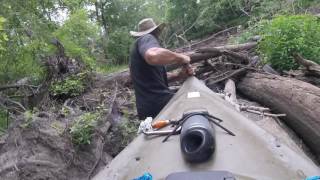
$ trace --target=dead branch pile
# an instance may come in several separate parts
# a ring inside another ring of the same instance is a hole
[[[48,95],[48,90],[50,79],[64,78],[66,74],[80,71],[84,67],[76,61],[65,57],[61,48],[60,53],[48,59],[47,66],[49,72],[48,82],[38,87],[32,86],[27,83],[9,85],[0,87],[0,92],[16,89],[24,90],[23,96],[28,97],[26,101],[17,102],[4,94],[0,94],[0,106],[10,110],[11,116],[15,116],[7,135],[0,138],[0,177],[7,179],[56,179],[90,179],[100,168],[104,166],[130,142],[136,133],[138,122],[135,109],[134,96],[132,89],[128,69],[118,73],[106,75],[97,74],[92,78],[92,82],[87,89],[86,93],[77,97],[65,99],[61,102],[57,102]],[[218,93],[239,111],[257,116],[277,119],[281,118],[300,136],[318,158],[320,157],[320,136],[319,132],[320,126],[320,88],[309,83],[317,85],[319,72],[319,65],[310,62],[299,55],[294,56],[297,62],[306,68],[298,75],[287,72],[285,78],[279,75],[269,66],[262,66],[259,57],[253,52],[258,42],[250,42],[245,44],[218,46],[219,47],[202,46],[203,43],[196,44],[190,48],[182,48],[178,51],[188,51],[192,59],[192,63],[196,69],[196,76],[207,84],[210,88]],[[101,117],[94,131],[92,141],[89,145],[77,147],[72,143],[70,135],[70,128],[76,119],[88,112],[99,112]],[[262,105],[253,105],[241,102],[237,97],[237,91]],[[39,109],[30,116],[24,112],[29,106],[30,102]],[[176,70],[179,65],[169,65],[168,70]],[[170,82],[178,87],[182,82]]]
[[[286,123],[290,127],[302,138],[319,160],[320,156],[320,135],[319,131],[320,127],[320,88],[312,84],[308,83],[314,79],[319,79],[319,65],[311,61],[305,59],[298,54],[294,55],[297,62],[306,68],[302,72],[305,82],[292,78],[284,77],[266,72],[260,62],[259,57],[249,51],[255,47],[255,43],[242,44],[244,45],[219,47],[215,48],[203,48],[196,51],[191,57],[203,57],[192,62],[202,62],[197,64],[197,76],[205,81],[206,85],[212,88],[224,86],[224,98],[232,104],[239,110],[262,115],[262,116],[281,117]],[[254,107],[238,104],[236,100],[236,85],[237,83],[237,89],[248,98],[260,103],[269,108],[258,107]],[[211,53],[210,57],[207,53]]]
[[[255,41],[250,43],[235,45],[228,45],[216,47],[209,47],[199,48],[188,52],[192,61],[191,63],[196,67],[196,76],[204,81],[211,89],[219,91],[223,90],[226,83],[225,95],[225,99],[231,102],[237,109],[264,116],[277,117],[281,117],[304,141],[318,158],[320,157],[320,136],[319,132],[320,126],[320,106],[319,65],[311,61],[305,59],[298,54],[293,55],[296,61],[305,68],[297,78],[289,73],[285,73],[283,77],[268,65],[263,66],[259,57],[255,55],[253,51],[257,44]],[[248,98],[260,103],[269,108],[254,107],[238,104],[232,96],[235,95],[235,89],[230,92],[229,83],[233,81],[237,84],[238,90]],[[177,69],[179,65],[171,65],[166,69],[171,70]]]
[[[199,49],[197,52],[197,57],[205,57],[203,62],[197,64],[197,76],[205,81],[206,85],[212,88],[225,85],[224,94],[224,98],[232,104],[239,110],[243,110],[252,113],[259,114],[264,116],[281,117],[286,123],[290,127],[302,138],[319,160],[320,156],[320,135],[319,131],[320,127],[320,88],[312,84],[308,83],[314,79],[318,79],[319,75],[319,65],[311,61],[305,59],[299,55],[294,55],[297,62],[306,68],[302,71],[305,82],[293,78],[283,77],[265,72],[263,67],[259,63],[259,57],[250,53],[250,49],[254,48],[254,44],[238,45],[245,48],[237,52],[238,48],[232,49],[228,49],[229,46],[214,48]],[[254,107],[238,104],[236,100],[235,80],[238,90],[248,98],[253,100],[269,108]],[[216,53],[209,57],[206,53]]]

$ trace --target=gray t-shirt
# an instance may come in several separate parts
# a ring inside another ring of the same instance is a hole
[[[157,39],[151,34],[147,34],[137,39],[131,52],[130,59],[130,69],[131,77],[133,84],[135,92],[136,99],[136,103],[139,119],[144,119],[147,117],[155,117],[168,102],[171,98],[173,96],[173,92],[169,91],[167,78],[166,71],[164,66],[156,65],[149,65],[144,58],[144,55],[147,50],[154,47],[161,47]]]

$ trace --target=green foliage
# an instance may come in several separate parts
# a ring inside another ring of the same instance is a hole
[[[23,122],[20,126],[23,128],[27,128],[30,127],[30,126],[33,121],[33,116],[34,112],[30,110],[28,110],[24,112],[24,124]]]
[[[184,28],[185,29],[192,25],[196,20],[199,14],[200,7],[198,2],[194,0],[167,0],[167,5],[166,20],[169,22],[175,22],[174,25],[176,26],[180,26],[180,28]]]
[[[0,66],[0,83],[4,83],[20,79],[24,77],[28,77],[33,80],[37,81],[43,77],[44,77],[44,69],[41,64],[39,58],[40,54],[37,54],[38,50],[41,46],[46,47],[38,40],[33,40],[28,44],[24,46],[16,46],[16,44],[13,44],[13,48],[4,52],[0,58],[2,58]],[[13,43],[10,41],[15,41],[17,38],[13,38],[7,43]]]
[[[8,38],[4,31],[4,29],[3,25],[5,22],[6,21],[5,18],[4,18],[0,16],[0,52],[5,50],[2,44],[6,41],[8,41]],[[1,58],[1,54],[0,53],[0,58]]]
[[[129,60],[129,56],[130,48],[132,44],[133,40],[130,36],[129,34],[129,30],[125,28],[120,28],[118,29],[112,33],[109,34],[109,39],[107,43],[107,49],[108,57],[111,61],[112,64],[128,64]]]
[[[124,149],[133,139],[136,136],[140,121],[137,119],[133,117],[128,118],[126,117],[122,117],[121,122],[119,125],[112,128],[111,132],[109,132],[106,138],[106,150],[111,153],[109,154],[112,155],[116,155]]]
[[[319,1],[313,0],[295,0],[293,1],[283,0],[208,0],[167,0],[166,3],[167,8],[166,19],[170,24],[169,29],[169,37],[166,37],[166,44],[176,46],[187,45],[186,40],[189,41],[196,38],[201,38],[216,31],[224,29],[228,27],[240,25],[246,26],[248,24],[258,22],[262,19],[269,19],[278,14],[295,14],[304,12],[309,7],[319,7]],[[177,35],[171,36],[172,32]],[[181,41],[182,37],[185,40]]]
[[[88,0],[61,0],[60,3],[64,6],[65,6],[72,12],[73,12],[84,7],[88,1]],[[93,0],[95,1],[97,0]],[[92,0],[89,0],[90,1]]]
[[[35,0],[12,0],[0,2],[0,83],[11,83],[25,77],[39,81],[45,77],[45,70],[42,66],[44,58],[55,53],[55,47],[51,45],[52,38],[57,37],[65,47],[67,55],[82,60],[93,69],[101,70],[103,66],[112,67],[113,64],[124,64],[128,63],[129,48],[132,41],[128,34],[129,30],[136,30],[137,22],[143,18],[152,17],[158,21],[164,21],[168,23],[167,29],[163,35],[165,45],[179,46],[188,44],[191,39],[199,38],[230,26],[239,25],[244,25],[248,22],[257,22],[264,18],[270,19],[276,14],[295,14],[320,9],[320,4],[318,0],[218,0],[110,0],[47,0],[43,1]],[[58,19],[64,19],[64,15],[68,19],[64,21]]]
[[[199,29],[197,28],[198,24],[195,22],[199,20],[200,13],[201,15],[200,11],[206,11],[202,9],[201,10],[200,5],[197,1],[193,0],[167,0],[166,3],[166,23],[168,24],[167,29],[168,27],[168,37],[165,37],[166,44],[169,45],[179,46],[179,45],[184,43],[185,41],[190,39],[189,35],[190,36],[193,36]]]
[[[7,130],[7,114],[5,110],[1,109],[0,110],[0,136],[5,130],[6,128]]]
[[[50,38],[51,32],[56,26],[48,20],[47,15],[40,7],[48,9],[53,8],[53,1],[43,1],[41,2],[33,0],[29,1],[3,1],[0,5],[0,15],[6,19],[4,26],[4,31],[8,40],[1,45],[5,50],[0,53],[0,83],[9,83],[24,77],[28,77],[32,79],[39,79],[43,77],[43,69],[41,66],[41,58],[47,53],[46,50],[47,43]]]
[[[76,75],[72,75],[63,80],[59,80],[59,81],[53,83],[50,87],[50,93],[52,96],[59,97],[74,97],[79,95],[85,91],[85,86],[86,88],[85,82],[86,76],[87,78],[87,73],[80,73]]]
[[[183,0],[167,0],[167,9],[166,20],[172,24],[174,24],[170,26],[171,32],[175,32],[179,35],[185,35],[185,39],[189,40],[191,39],[198,38],[211,33],[218,30],[226,28],[226,27],[245,23],[249,19],[247,15],[243,12],[244,6],[244,0],[236,0],[232,1],[228,0],[202,0],[198,1],[190,0],[187,1]]]
[[[205,1],[201,3],[202,8],[208,8],[202,19],[199,20],[199,25],[201,25],[201,29],[202,28],[210,30],[206,32],[204,33],[210,33],[210,31],[217,29],[224,29],[225,27],[237,25],[245,23],[249,18],[245,13],[246,5],[246,1],[242,0],[232,0],[234,1],[226,0],[221,0],[213,2],[212,0],[205,0]]]
[[[129,119],[124,118],[123,117],[122,122],[119,126],[119,129],[123,137],[122,145],[123,144],[128,144],[132,139],[135,135],[137,133],[139,125],[139,121],[129,121]]]
[[[233,44],[236,44],[245,43],[249,41],[255,36],[259,35],[266,27],[271,22],[268,20],[262,20],[256,23],[250,23],[248,28],[241,33],[241,34],[234,37],[232,37],[228,40]]]
[[[95,67],[95,60],[92,52],[95,48],[95,43],[98,38],[98,26],[94,23],[89,20],[86,10],[78,10],[73,13],[68,20],[64,23],[62,27],[56,30],[53,34],[61,41],[65,48],[67,55],[74,58],[80,57],[85,63],[91,67]]]
[[[142,19],[148,17],[152,17],[156,20],[164,20],[164,11],[163,11],[165,4],[163,0],[155,0],[151,1],[145,0],[113,0],[109,1],[105,0],[95,2],[98,6],[100,14],[94,14],[97,18],[97,22],[102,26],[104,31],[103,42],[105,57],[107,59],[107,63],[104,65],[110,66],[111,64],[115,65],[124,64],[128,64],[129,50],[133,41],[129,34],[129,30],[137,30],[136,24]]]
[[[316,17],[309,15],[294,15],[292,16],[279,16],[267,23],[261,33],[262,35],[262,40],[259,44],[259,50],[263,55],[267,62],[271,63],[273,67],[279,70],[285,70],[296,69],[300,66],[294,62],[292,55],[294,53],[299,53],[304,57],[308,59],[313,60],[318,63],[320,63],[320,43],[320,21]]]
[[[94,132],[94,128],[96,127],[100,114],[98,113],[86,113],[82,115],[74,122],[74,123],[70,129],[70,133],[72,138],[72,142],[76,145],[83,145],[90,144]]]

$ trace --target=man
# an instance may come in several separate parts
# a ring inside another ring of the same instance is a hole
[[[130,31],[131,35],[137,38],[132,49],[130,57],[130,68],[131,78],[134,86],[136,98],[136,103],[139,119],[144,119],[147,117],[155,117],[168,102],[172,97],[174,93],[169,90],[168,85],[168,80],[177,79],[193,75],[193,70],[190,65],[190,57],[183,54],[173,52],[167,49],[161,48],[158,39],[164,24],[156,25],[150,17],[139,22],[138,28],[138,32]],[[180,64],[185,65],[179,73],[167,73],[164,66],[170,64]]]

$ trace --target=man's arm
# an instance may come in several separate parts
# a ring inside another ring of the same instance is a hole
[[[149,49],[145,52],[144,57],[147,63],[151,65],[159,65],[178,64],[189,64],[190,62],[190,57],[183,54],[173,52],[163,48],[155,47]]]

